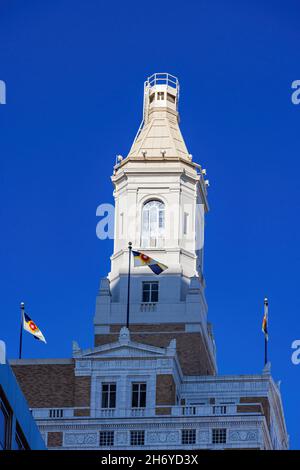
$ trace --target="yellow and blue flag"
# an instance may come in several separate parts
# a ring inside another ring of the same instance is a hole
[[[35,339],[42,341],[45,343],[46,343],[45,337],[44,336],[33,320],[24,312],[23,317],[23,329],[30,333],[35,337]]]
[[[134,259],[134,266],[136,267],[145,266],[149,266],[153,273],[157,275],[161,274],[164,271],[168,268],[167,266],[161,263],[156,260],[151,258],[147,255],[143,253],[136,251],[132,251]]]

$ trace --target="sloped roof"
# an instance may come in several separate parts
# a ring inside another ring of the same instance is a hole
[[[166,156],[179,157],[190,159],[189,154],[179,127],[176,116],[168,112],[159,112],[157,111],[152,114],[141,129],[131,148],[128,156],[132,157],[141,156],[146,152],[147,157],[161,157],[161,152],[165,150]]]

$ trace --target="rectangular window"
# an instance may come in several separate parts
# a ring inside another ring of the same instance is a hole
[[[130,436],[130,445],[133,446],[144,446],[145,442],[145,431],[131,431]]]
[[[146,387],[147,389],[146,383],[132,383],[132,408],[145,408],[146,406]]]
[[[6,450],[11,448],[11,428],[12,416],[11,411],[0,389],[0,450]]]
[[[159,212],[158,216],[159,220],[159,229],[164,229],[165,225],[165,214],[164,207],[160,209]]]
[[[226,429],[220,428],[218,429],[213,429],[212,432],[212,443],[215,444],[226,444],[227,436]]]
[[[157,303],[158,301],[158,291],[159,283],[155,281],[153,282],[143,282],[142,302],[145,303]]]
[[[183,429],[182,432],[181,441],[182,439],[182,445],[192,445],[196,444],[196,430],[194,429]]]
[[[157,100],[164,100],[164,92],[157,92]]]
[[[102,408],[115,408],[116,406],[116,383],[102,383]]]
[[[175,103],[175,96],[169,93],[167,93],[167,100],[172,103]]]
[[[114,431],[100,431],[100,440],[99,442],[100,446],[110,446],[108,447],[114,446]]]

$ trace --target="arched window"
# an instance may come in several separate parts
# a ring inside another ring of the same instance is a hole
[[[165,207],[163,202],[157,200],[153,200],[148,202],[143,206],[142,215],[142,229],[141,244],[143,248],[159,248],[164,245],[165,233]]]

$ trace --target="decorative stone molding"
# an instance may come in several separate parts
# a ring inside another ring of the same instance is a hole
[[[178,443],[179,441],[179,432],[173,432],[165,431],[163,432],[148,432],[147,435],[147,442],[150,444]]]
[[[128,328],[124,327],[122,327],[120,331],[119,338],[119,342],[123,344],[125,344],[129,343],[130,339],[130,332]]]
[[[209,436],[210,438],[209,431],[199,431],[198,438],[199,442],[202,443],[208,443],[209,441]]]
[[[156,303],[141,303],[140,307],[140,311],[143,312],[153,312],[157,310],[157,307]]]
[[[263,375],[265,375],[270,376],[271,374],[271,362],[266,362],[268,363],[264,366],[263,371]]]
[[[105,423],[103,419],[93,419],[89,418],[83,419],[78,423],[74,424],[68,420],[56,421],[46,423],[45,421],[38,421],[38,425],[41,432],[51,431],[54,429],[58,431],[89,431],[107,430],[124,431],[134,429],[142,429],[154,431],[176,431],[189,428],[197,428],[201,432],[206,431],[210,428],[215,427],[225,427],[230,430],[235,431],[241,431],[244,426],[247,431],[250,425],[254,432],[257,429],[262,429],[264,422],[262,419],[258,421],[257,417],[250,417],[247,421],[232,417],[227,420],[222,419],[222,421],[217,420],[213,423],[210,417],[194,418],[196,417],[175,417],[154,417],[136,420],[136,418],[126,422],[121,418],[113,420],[109,419]]]
[[[91,368],[91,361],[82,360],[78,360],[76,364],[76,367],[82,369],[87,369]]]
[[[64,436],[64,445],[67,446],[77,447],[86,446],[94,446],[98,444],[98,434],[96,433],[89,433],[91,432],[83,433],[68,433],[66,432]]]
[[[116,434],[116,444],[119,445],[127,445],[128,441],[128,433],[125,431],[117,431]]]
[[[170,354],[175,355],[176,353],[176,339],[172,339],[169,344],[167,348],[167,352]]]
[[[77,341],[73,340],[72,344],[72,348],[73,356],[74,358],[76,355],[80,355],[81,351],[81,350]]]
[[[235,442],[238,441],[257,441],[258,437],[258,432],[255,430],[236,430],[238,431],[233,431],[229,433],[229,441]]]

